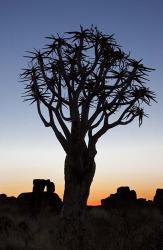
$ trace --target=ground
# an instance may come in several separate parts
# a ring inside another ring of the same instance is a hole
[[[110,209],[99,206],[97,207],[89,207],[86,214],[85,225],[85,234],[84,236],[86,244],[86,248],[82,250],[159,250],[163,249],[163,217],[159,210],[151,206],[136,206],[128,208],[119,208]],[[57,224],[59,223],[59,212],[56,212],[48,207],[39,211],[31,212],[15,206],[10,206],[7,204],[0,204],[0,250],[55,250],[55,236],[57,228]]]

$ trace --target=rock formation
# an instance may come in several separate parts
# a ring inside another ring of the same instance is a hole
[[[7,197],[7,195],[5,194],[0,194],[0,200],[6,199]]]
[[[101,200],[101,205],[104,207],[116,208],[120,207],[124,207],[132,204],[136,201],[137,197],[136,192],[134,190],[130,190],[129,187],[125,186],[126,187],[120,187],[117,189],[117,193],[113,194],[106,198]]]
[[[38,210],[43,209],[48,207],[55,210],[59,211],[60,210],[62,206],[62,202],[58,195],[55,192],[54,194],[55,188],[55,187],[54,183],[49,180],[39,179],[34,179],[33,182],[33,191],[31,192],[25,193],[21,193],[17,198],[18,201],[21,206],[27,207],[31,209]],[[45,189],[46,186],[47,191],[44,191]]]
[[[159,210],[163,213],[163,189],[157,189],[156,192],[156,194],[155,194],[153,202],[156,207],[160,209]]]
[[[54,193],[55,189],[55,186],[53,182],[50,182],[50,180],[47,180],[46,185],[47,189],[47,193],[50,193],[48,194],[53,193]]]

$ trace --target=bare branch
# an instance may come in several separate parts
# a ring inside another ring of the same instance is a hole
[[[40,102],[41,101],[37,100],[37,107],[38,113],[41,119],[45,126],[46,127],[50,127],[50,122],[47,122],[43,115],[42,114],[40,106]]]
[[[62,134],[58,129],[56,125],[55,124],[53,116],[52,110],[49,109],[49,113],[50,121],[51,126],[58,140],[61,144],[66,153],[68,153],[69,149],[67,140],[65,138]]]
[[[42,52],[35,50],[29,54],[30,63],[28,68],[24,69],[21,75],[21,79],[24,85],[25,92],[23,96],[25,100],[37,104],[38,113],[45,126],[51,126],[61,144],[67,153],[70,142],[84,141],[87,134],[89,138],[88,149],[95,151],[95,145],[98,140],[107,130],[119,125],[127,125],[138,117],[139,127],[142,123],[144,116],[148,117],[144,111],[144,106],[149,105],[155,100],[155,93],[145,86],[146,81],[148,81],[148,74],[152,69],[146,67],[142,64],[142,60],[139,61],[131,58],[129,54],[124,53],[113,37],[102,33],[95,26],[88,29],[81,27],[80,31],[75,31],[66,33],[66,37],[54,36],[47,37],[50,42]],[[49,112],[50,122],[46,120],[41,109],[44,106]]]

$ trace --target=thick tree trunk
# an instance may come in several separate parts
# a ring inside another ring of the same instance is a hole
[[[84,210],[86,206],[91,184],[94,176],[95,170],[95,164],[94,159],[90,158],[85,158],[81,159],[79,155],[79,160],[75,161],[74,162],[74,158],[77,156],[67,156],[65,162],[65,187],[64,198],[63,215],[67,217],[68,216],[75,216]],[[78,164],[80,165],[75,165]]]
[[[80,147],[80,150],[74,150],[73,153],[67,155],[65,162],[65,189],[63,203],[64,203],[61,217],[60,228],[60,249],[69,250],[82,250],[87,249],[85,245],[84,238],[85,227],[84,222],[84,218],[88,196],[89,196],[90,187],[94,176],[95,170],[95,164],[94,159],[86,149],[82,150]]]

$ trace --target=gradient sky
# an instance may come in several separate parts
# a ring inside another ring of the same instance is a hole
[[[153,198],[156,188],[163,188],[163,135],[162,131],[163,125],[163,42],[163,0],[112,0],[70,0],[66,1],[50,0],[0,0],[0,30],[1,34],[0,43],[0,155],[0,193],[7,193],[9,196],[32,190],[32,178],[49,178],[56,183],[56,191],[62,198],[64,185],[63,167],[65,155],[60,145],[51,130],[43,126],[36,112],[35,107],[23,102],[21,96],[24,87],[18,82],[21,69],[26,66],[25,51],[43,47],[46,42],[45,36],[58,33],[62,34],[66,31],[78,30],[80,24],[88,28],[92,23],[106,33],[110,34],[114,33],[117,41],[126,52],[130,51],[133,58],[139,59],[143,58],[145,65],[157,69],[149,74],[149,86],[156,92],[158,104],[154,104],[146,110],[151,118],[145,120],[140,129],[137,121],[124,127],[115,128],[102,138],[97,145],[98,153],[96,157],[97,168],[90,194],[89,203],[96,204],[103,198],[116,191],[117,186],[127,185],[136,190],[139,197]]]

